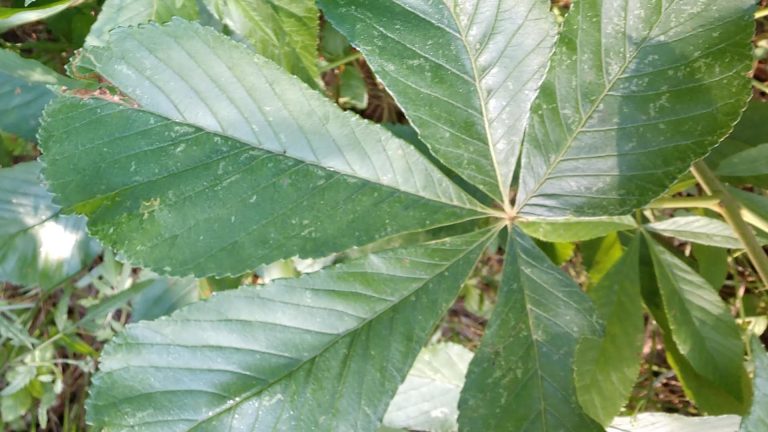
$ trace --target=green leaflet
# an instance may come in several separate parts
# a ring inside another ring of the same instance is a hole
[[[319,19],[319,12],[313,0],[200,0],[238,39],[251,46],[258,53],[274,61],[309,84],[316,85],[320,74],[317,67]]]
[[[533,105],[521,159],[520,187],[515,206],[522,215],[552,217],[621,215],[643,206],[666,190],[672,181],[688,169],[692,160],[702,157],[730,131],[748,101],[750,82],[747,76],[752,67],[753,11],[756,3],[751,0],[649,0],[637,5],[629,0],[579,0],[569,12],[546,78]]]
[[[442,162],[488,194],[507,205],[510,187],[531,102],[542,79],[555,40],[556,26],[548,10],[549,4],[546,0],[486,0],[417,2],[401,0],[319,0],[319,4],[326,17],[361,51],[378,76],[392,93],[424,141]]]
[[[49,85],[68,86],[73,87],[79,84],[53,71],[37,61],[23,58],[11,51],[5,50],[0,50],[0,129],[19,136],[27,140],[34,140],[39,124],[39,119],[44,107],[53,97],[53,92],[46,87]]]
[[[87,45],[106,45],[109,38],[109,31],[115,28],[143,23],[151,21],[162,23],[170,21],[172,17],[176,16],[191,20],[197,19],[199,14],[196,0],[107,0],[104,4],[86,39]]]
[[[741,381],[745,373],[742,363],[743,351],[740,333],[735,321],[715,290],[699,275],[673,254],[646,235],[657,279],[666,322],[672,339],[681,353],[697,373],[725,390],[736,400],[744,400],[749,398],[743,392]]]
[[[62,97],[50,106],[41,135],[47,179],[64,208],[88,215],[91,233],[123,252],[135,263],[178,276],[237,275],[273,261],[298,255],[305,258],[324,256],[388,236],[481,217],[481,207],[410,146],[382,128],[345,112],[274,65],[211,30],[176,19],[169,25],[113,30],[109,48],[94,47],[84,53],[108,80],[136,99],[142,110],[111,102]]]
[[[211,300],[186,307],[166,319],[132,325],[104,349],[99,373],[94,379],[88,409],[90,423],[97,428],[109,430],[177,431],[200,430],[306,431],[313,430],[375,431],[396,390],[440,317],[454,301],[462,283],[497,229],[492,229],[407,248],[388,250],[296,279],[279,280],[263,287],[246,287],[217,294]]]
[[[78,0],[60,0],[42,6],[38,6],[21,8],[10,8],[0,7],[0,34],[14,27],[44,19],[54,15],[62,11],[78,2]]]
[[[575,361],[576,375],[576,387],[579,400],[585,411],[604,426],[609,424],[628,400],[639,373],[644,339],[644,323],[639,274],[639,239],[635,239],[622,257],[588,293],[595,305],[598,315],[605,323],[605,335],[601,338],[584,338],[579,345]]]
[[[720,290],[725,282],[730,271],[728,260],[728,253],[725,249],[716,247],[697,244],[692,244],[693,255],[696,259],[697,263],[697,269],[699,273],[716,291]]]
[[[691,242],[728,249],[743,249],[743,244],[729,225],[721,220],[708,217],[698,216],[678,216],[663,221],[647,224],[643,227],[650,231]],[[768,238],[759,235],[759,241],[763,244],[768,243]]]
[[[578,342],[585,337],[599,337],[600,331],[590,300],[571,279],[551,263],[544,253],[518,228],[513,228],[509,241],[498,302],[478,352],[470,365],[466,383],[460,401],[459,426],[462,431],[496,431],[507,430],[519,432],[544,431],[558,432],[566,430],[585,432],[602,430],[599,425],[585,415],[577,400],[573,374],[573,361]]]
[[[637,224],[632,216],[619,216],[617,217],[587,218],[574,218],[552,219],[548,218],[536,219],[520,219],[517,224],[527,234],[538,239],[550,242],[572,242],[589,240],[605,236],[613,232],[637,228]]]
[[[456,343],[447,342],[427,346],[421,351],[403,384],[401,385],[389,406],[383,420],[383,425],[408,430],[443,432],[457,431],[458,401],[468,367],[473,355],[472,351]]]
[[[752,176],[768,175],[768,168],[765,163],[768,158],[768,144],[762,144],[752,148],[742,151],[723,160],[717,169],[717,174],[723,176],[739,177]]]
[[[765,409],[768,404],[768,353],[766,353],[765,347],[758,338],[754,337],[750,341],[752,350],[752,354],[754,361],[755,375],[753,381],[754,394],[752,407],[749,413],[743,418],[739,432],[761,432],[768,429],[768,410]]]
[[[0,282],[10,282],[15,284],[50,288],[78,272],[84,267],[90,264],[100,252],[98,244],[87,236],[85,229],[85,220],[80,217],[58,215],[59,207],[52,203],[52,197],[39,182],[40,164],[36,162],[27,162],[8,168],[0,169]]]

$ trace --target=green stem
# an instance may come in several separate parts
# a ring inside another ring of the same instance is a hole
[[[754,87],[761,91],[765,93],[768,93],[768,85],[760,81],[752,79],[752,83],[753,87]]]
[[[338,67],[354,61],[362,57],[362,53],[356,51],[339,60],[328,64],[319,68],[319,72],[322,73],[334,69]]]
[[[758,273],[764,284],[768,285],[768,257],[760,244],[751,228],[742,217],[740,204],[729,194],[724,186],[703,160],[693,164],[692,172],[706,192],[711,195],[719,197],[719,203],[720,211],[726,221],[732,228],[744,246],[747,254]]]

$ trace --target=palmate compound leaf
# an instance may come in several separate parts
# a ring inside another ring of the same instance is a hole
[[[463,0],[457,1],[367,0],[319,0],[319,4],[325,15],[363,54],[378,76],[392,93],[423,140],[443,163],[497,200],[507,205],[510,187],[530,106],[545,72],[555,39],[556,25],[547,0]]]
[[[85,221],[83,217],[59,215],[59,207],[52,203],[52,195],[41,185],[40,172],[40,164],[36,162],[28,162],[0,169],[0,283],[7,282],[22,285],[50,288],[72,276],[91,263],[100,252],[100,247],[93,239],[89,238],[85,230]]]
[[[277,260],[298,255],[305,258],[324,256],[385,237],[485,216],[481,207],[414,149],[384,129],[345,112],[272,63],[210,29],[175,18],[170,24],[114,30],[108,47],[93,47],[82,53],[99,73],[133,99],[141,108],[94,98],[85,100],[65,95],[49,105],[40,135],[47,181],[65,209],[89,216],[89,232],[127,255],[133,263],[178,276],[236,275]]]
[[[515,208],[523,215],[553,217],[622,215],[644,205],[664,191],[674,179],[688,169],[692,160],[702,157],[732,129],[751,94],[748,73],[752,70],[753,0],[650,0],[637,3],[631,0],[578,0],[568,14],[546,78],[532,107],[531,119],[525,137],[521,159],[520,186]]]
[[[425,244],[380,252],[299,278],[279,280],[263,287],[245,287],[215,295],[211,300],[189,306],[164,319],[130,326],[104,349],[100,372],[94,379],[88,406],[88,421],[98,430],[189,431],[249,430],[254,431],[375,431],[388,404],[438,320],[455,299],[464,280],[497,230],[493,228]]]
[[[584,413],[577,400],[573,364],[577,345],[583,337],[600,337],[600,328],[591,302],[575,282],[553,264],[543,252],[519,228],[513,228],[509,238],[498,302],[478,352],[470,365],[465,386],[459,404],[459,430],[472,432],[477,431],[560,432],[565,431],[582,432],[601,431],[601,427]]]

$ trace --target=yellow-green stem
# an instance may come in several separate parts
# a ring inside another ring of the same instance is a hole
[[[725,220],[732,228],[744,246],[747,254],[762,280],[764,285],[768,285],[768,257],[760,244],[751,228],[742,217],[740,204],[729,194],[724,186],[717,177],[703,161],[699,161],[693,164],[692,172],[706,192],[711,195],[719,197],[719,201],[720,212],[723,216]]]

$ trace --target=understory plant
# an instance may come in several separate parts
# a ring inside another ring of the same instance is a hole
[[[265,265],[293,258],[324,260],[331,265],[302,276],[224,290],[162,318],[127,325],[103,350],[87,403],[88,423],[96,430],[175,431],[197,430],[376,431],[406,375],[484,253],[501,249],[504,259],[497,299],[479,347],[470,363],[457,408],[460,431],[599,431],[608,426],[627,401],[639,371],[647,318],[655,320],[663,335],[667,358],[702,413],[743,415],[742,431],[768,431],[768,359],[753,317],[765,312],[760,295],[750,309],[740,302],[735,313],[719,294],[730,260],[742,263],[759,294],[768,280],[768,199],[757,193],[768,173],[755,159],[766,162],[764,106],[751,102],[755,0],[579,0],[555,15],[547,0],[319,0],[327,65],[316,64],[318,12],[313,1],[201,1],[161,2],[153,5],[110,1],[67,67],[70,77],[36,75],[45,108],[37,137],[43,157],[15,172],[40,170],[61,214],[85,216],[88,233],[132,264],[165,276],[239,280]],[[401,108],[411,129],[383,127],[339,106],[363,108],[367,98],[351,96],[366,78],[368,67]],[[558,248],[578,241],[591,272],[581,279],[570,254],[558,260]],[[354,66],[328,99],[319,72]],[[19,59],[8,74],[29,81],[33,66]],[[756,119],[746,127],[736,125],[745,110]],[[328,43],[346,38],[356,49]],[[762,128],[763,137],[748,136],[752,127]]]

